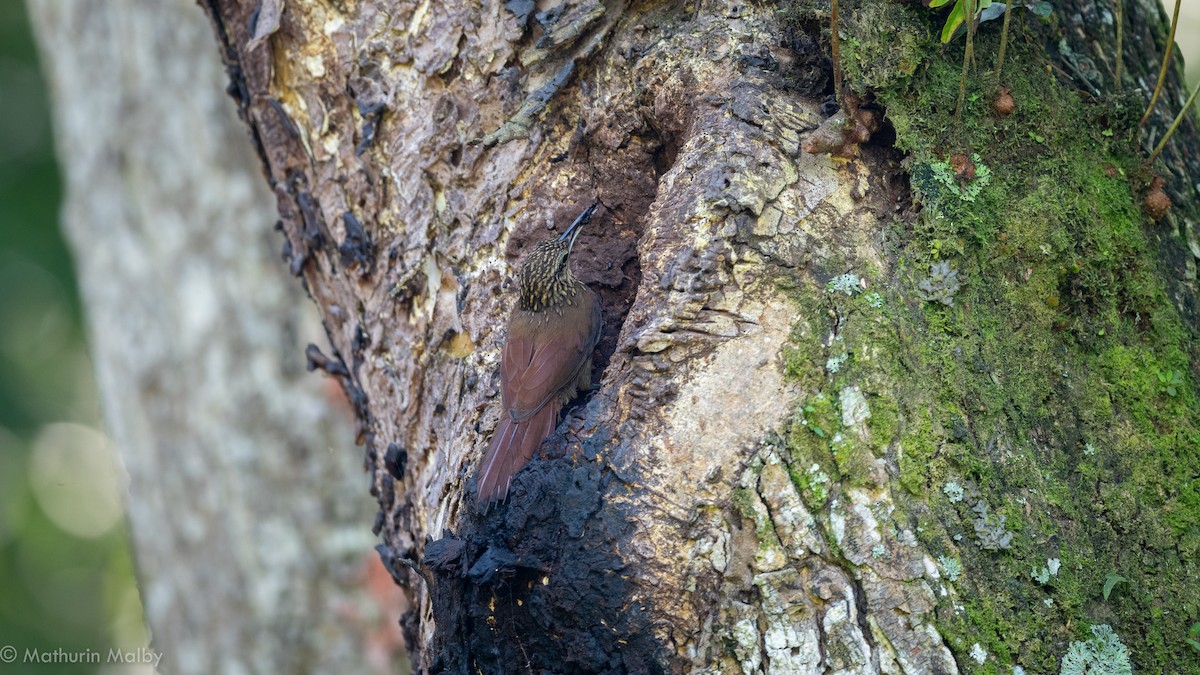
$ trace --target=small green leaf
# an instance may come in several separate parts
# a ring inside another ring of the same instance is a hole
[[[1114,587],[1119,583],[1127,583],[1128,580],[1122,576],[1114,572],[1106,575],[1106,579],[1103,590],[1103,596],[1105,601],[1107,601]]]
[[[1028,5],[1029,10],[1038,16],[1043,17],[1049,16],[1053,12],[1053,7],[1050,2],[1044,0]]]
[[[957,0],[946,20],[941,36],[941,43],[948,43],[953,37],[958,28],[965,22],[965,10],[963,0]]]
[[[1038,143],[1045,143],[1045,137],[1041,135],[1031,131],[1027,133],[1031,139]]]
[[[947,4],[950,0],[932,0],[929,5],[929,8],[938,8],[943,6]]]
[[[1200,639],[1200,622],[1194,622],[1190,628],[1189,632],[1190,638]]]
[[[826,434],[823,429],[814,425],[811,428],[813,432],[819,437],[825,437]]]
[[[1114,134],[1113,130],[1110,128],[1103,131],[1102,135],[1106,137],[1112,137]]]
[[[1196,641],[1197,640],[1188,639],[1187,642],[1194,649],[1200,653],[1200,642]]]

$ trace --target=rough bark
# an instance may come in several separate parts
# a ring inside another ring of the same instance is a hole
[[[391,671],[398,642],[377,639],[378,599],[398,614],[397,598],[372,598],[363,577],[371,538],[358,454],[350,448],[349,426],[340,397],[304,370],[303,343],[321,335],[317,316],[279,263],[272,227],[278,215],[232,105],[223,92],[225,81],[204,15],[189,2],[150,0],[31,0],[30,5],[54,97],[57,145],[68,191],[62,219],[75,255],[107,425],[131,479],[126,500],[144,606],[163,673],[369,672],[382,663]]]
[[[925,245],[891,135],[913,145],[908,128],[884,132],[847,164],[801,152],[802,140],[820,132],[828,69],[821,47],[822,12],[808,6],[726,2],[658,3],[408,2],[258,3],[206,0],[239,103],[280,204],[291,262],[323,314],[335,353],[313,359],[342,379],[358,414],[383,523],[381,553],[416,608],[404,623],[420,669],[426,672],[955,672],[968,665],[969,639],[960,602],[981,602],[1005,580],[986,577],[990,554],[961,546],[979,586],[956,593],[933,559],[958,527],[951,507],[935,503],[944,473],[924,474],[913,458],[941,471],[949,453],[957,471],[1003,471],[1012,439],[1035,442],[1048,466],[1083,443],[1059,429],[1082,395],[1049,378],[990,377],[1012,401],[1041,400],[1046,410],[941,402],[938,375],[960,362],[967,328],[941,338],[947,315],[973,324],[989,317],[987,287],[1008,278],[975,278],[970,306],[944,315],[920,302],[906,237]],[[523,252],[596,198],[604,207],[577,245],[577,274],[602,294],[606,326],[594,375],[596,391],[577,402],[539,460],[518,474],[509,504],[480,515],[472,508],[473,471],[496,420],[497,360],[509,300],[504,281]],[[1008,654],[998,622],[986,638],[995,667],[1036,662],[1043,670],[1072,636],[1062,628]],[[1143,310],[1174,326],[1193,325],[1191,275],[1172,277],[1175,307],[1145,300],[1119,319],[1122,330],[1140,325]],[[1195,269],[1180,233],[1194,229],[1195,195],[1179,189],[1176,237],[1151,228],[1169,266]],[[895,310],[869,319],[860,285],[839,298],[824,285],[849,269],[876,280]],[[879,33],[890,24],[850,20],[848,54],[904,47]],[[1195,537],[1173,552],[1172,575],[1195,569]],[[928,35],[933,20],[879,2],[860,11],[903,11]],[[1063,340],[1049,317],[1035,329],[1037,345]],[[840,345],[854,342],[853,369],[839,375]],[[1066,25],[1092,3],[1061,3]],[[927,345],[946,345],[945,362],[928,360]],[[1071,604],[1064,623],[1093,611]],[[1042,554],[1031,547],[1005,569]],[[1153,68],[1126,62],[1133,79]],[[1121,524],[1150,522],[1154,515],[1137,514]],[[1041,525],[1070,529],[1062,515]],[[922,60],[942,60],[921,42]],[[1126,39],[1139,58],[1151,48]],[[896,78],[876,72],[881,89]],[[1184,648],[1176,635],[1165,654]],[[1028,71],[1045,72],[1045,55]],[[1033,44],[1040,28],[1020,33]]]

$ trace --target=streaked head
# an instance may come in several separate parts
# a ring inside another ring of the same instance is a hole
[[[581,230],[591,219],[597,204],[593,202],[560,237],[538,243],[526,257],[518,273],[519,302],[521,309],[537,312],[551,308],[568,299],[575,293],[575,278],[570,268],[570,253]]]

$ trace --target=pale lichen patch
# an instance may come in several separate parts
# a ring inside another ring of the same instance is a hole
[[[302,62],[310,75],[314,78],[320,78],[324,76],[326,72],[323,57],[319,54],[311,54],[303,57]]]
[[[759,481],[759,492],[764,502],[770,505],[777,533],[789,556],[794,560],[801,560],[808,554],[821,554],[825,547],[818,533],[816,520],[804,505],[786,469],[776,452],[768,452]]]
[[[766,624],[763,633],[763,644],[768,666],[766,673],[770,675],[801,675],[815,671],[820,663],[820,636],[815,624],[812,606],[805,598],[807,594],[799,574],[791,570],[756,575],[754,583],[761,593],[761,608]]]
[[[859,437],[865,440],[867,435],[867,428],[864,424],[871,414],[868,402],[858,386],[847,386],[841,390],[839,397],[842,421],[843,426],[854,431]]]
[[[869,642],[863,634],[859,624],[857,606],[851,589],[847,585],[840,596],[832,598],[826,607],[822,622],[826,643],[826,656],[824,665],[827,670],[848,675],[867,675],[878,671],[872,669],[872,650]]]
[[[730,628],[729,633],[734,643],[732,650],[744,675],[752,675],[759,672],[762,661],[758,625],[757,608],[741,602],[733,602],[730,607],[730,612],[737,617]]]
[[[741,463],[745,446],[754,444],[770,430],[780,425],[790,412],[790,384],[785,382],[780,368],[772,359],[763,359],[763,354],[779,354],[790,330],[788,305],[780,298],[766,298],[754,319],[755,331],[720,344],[702,371],[683,383],[677,397],[663,412],[667,427],[658,444],[656,461],[669,470],[693,477],[698,484],[716,466],[735,466]],[[654,345],[644,345],[643,349],[652,349]]]

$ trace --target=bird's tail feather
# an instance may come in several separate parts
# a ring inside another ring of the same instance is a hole
[[[497,426],[478,474],[477,483],[477,506],[485,507],[496,501],[506,500],[512,477],[529,462],[543,441],[555,429],[559,407],[552,401],[536,413],[520,422],[514,422],[507,414],[503,415]]]

